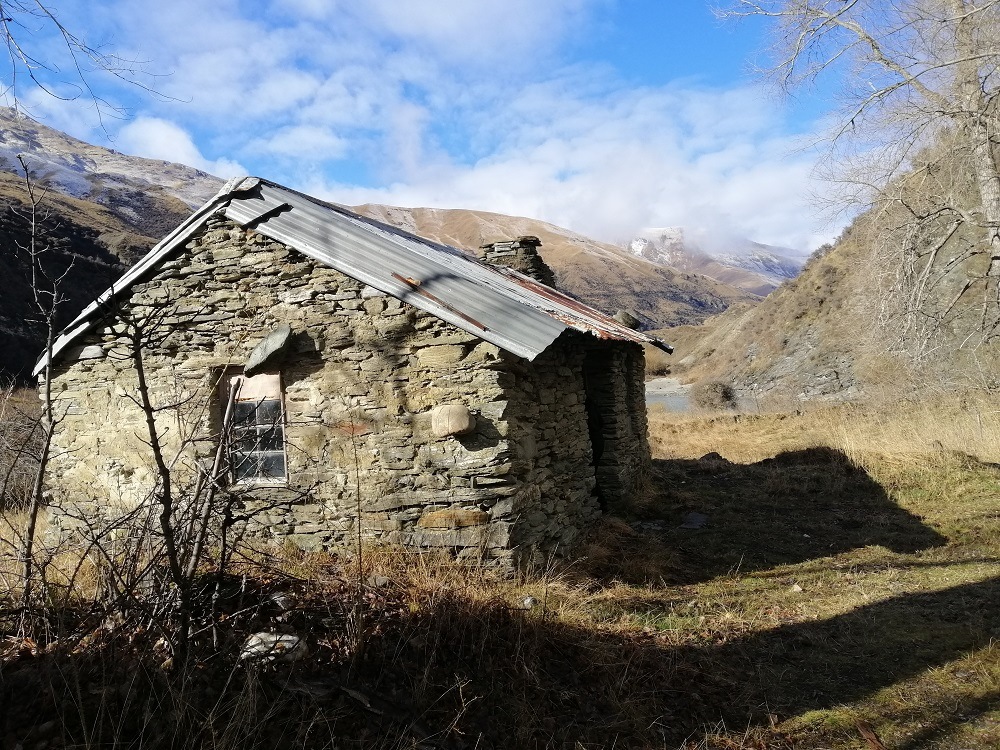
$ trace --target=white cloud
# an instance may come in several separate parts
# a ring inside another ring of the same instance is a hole
[[[252,141],[244,149],[249,152],[265,152],[278,156],[294,158],[301,161],[308,154],[308,161],[321,162],[341,157],[347,149],[347,141],[339,137],[329,128],[307,125],[297,125],[279,129],[267,137]]]
[[[532,64],[532,58],[546,58],[557,49],[561,38],[583,22],[598,3],[592,0],[463,0],[368,0],[366,7],[384,29],[397,36],[433,50],[446,59],[492,65],[501,60],[508,67],[516,69]]]
[[[313,20],[328,19],[338,12],[342,12],[336,0],[274,0],[267,14],[271,16],[275,14],[282,16],[290,14],[294,16],[303,17]]]
[[[81,107],[81,101],[71,98],[58,98],[38,89],[32,89],[19,98],[16,103],[19,109],[34,119],[48,126],[62,131],[82,140],[93,141],[99,139],[100,121],[95,110],[90,107]],[[16,102],[6,99],[3,103],[8,106],[13,106]]]
[[[351,204],[371,202],[440,207],[468,207],[540,218],[609,241],[625,239],[642,226],[686,225],[793,247],[810,248],[828,236],[819,229],[808,200],[812,160],[806,153],[788,157],[794,141],[775,134],[776,115],[754,90],[712,91],[678,89],[610,92],[597,99],[583,99],[555,86],[542,93],[535,89],[509,104],[510,111],[523,113],[525,118],[506,117],[493,108],[487,116],[504,124],[504,142],[490,156],[470,164],[423,161],[424,169],[406,171],[405,178],[383,188],[369,188],[333,183],[310,185],[334,200]]]
[[[589,60],[567,65],[564,43],[614,0],[374,0],[362,4],[331,0],[259,0],[255,2],[184,0],[153,4],[110,0],[102,13],[135,48],[135,55],[170,73],[156,87],[174,100],[143,103],[146,115],[123,127],[114,147],[184,162],[222,175],[249,165],[251,171],[346,203],[377,202],[483,209],[539,217],[603,239],[621,239],[640,227],[679,224],[713,227],[776,244],[811,246],[835,231],[823,229],[809,204],[811,153],[794,153],[781,112],[760,91],[744,87],[700,89],[689,83],[638,87],[620,79],[614,70]]]
[[[238,163],[226,158],[211,160],[204,157],[189,133],[175,123],[158,118],[144,116],[133,120],[118,131],[116,142],[119,150],[133,155],[181,163],[210,173],[225,178],[247,174],[247,170]]]

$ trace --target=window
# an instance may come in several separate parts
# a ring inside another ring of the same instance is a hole
[[[280,374],[260,374],[255,376],[236,375],[229,377],[229,392],[233,394],[229,440],[229,455],[233,481],[273,481],[286,479],[286,465],[283,404],[282,400]]]

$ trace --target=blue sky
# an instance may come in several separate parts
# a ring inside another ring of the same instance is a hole
[[[626,240],[640,228],[679,225],[809,250],[836,234],[839,226],[818,215],[808,196],[823,187],[811,178],[814,154],[805,148],[825,104],[818,96],[784,101],[751,74],[751,59],[764,48],[766,27],[759,23],[720,23],[703,0],[172,0],[168,4],[131,0],[51,0],[60,21],[90,42],[142,62],[140,79],[158,92],[154,95],[93,72],[87,75],[95,90],[129,116],[99,120],[88,96],[76,97],[70,74],[49,76],[50,86],[72,98],[63,102],[23,86],[18,97],[32,116],[78,137],[128,153],[182,162],[225,177],[240,173],[258,174],[337,202],[477,208],[544,219],[607,241]],[[47,59],[56,59],[58,45],[38,23],[26,25],[26,38]]]

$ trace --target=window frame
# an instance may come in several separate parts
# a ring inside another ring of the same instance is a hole
[[[222,405],[222,425],[227,461],[227,475],[232,486],[287,485],[289,479],[287,441],[287,419],[283,383],[280,372],[267,372],[249,376],[241,370],[228,370],[224,376],[223,392],[225,399]],[[281,475],[263,472],[264,462],[261,458],[256,459],[257,468],[254,472],[241,475],[237,469],[253,456],[273,458],[280,457]],[[255,418],[260,414],[262,405],[269,403],[277,403],[277,418],[268,420]],[[254,421],[241,425],[237,418],[240,405],[257,404],[249,412]],[[269,434],[276,431],[279,447],[269,449],[260,447]],[[251,434],[255,435],[252,445],[257,446],[249,450],[241,449],[238,442]],[[244,391],[247,384],[252,386]],[[244,455],[249,459],[239,459]]]

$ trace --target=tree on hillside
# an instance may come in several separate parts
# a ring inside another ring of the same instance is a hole
[[[56,99],[68,100],[84,97],[90,101],[99,117],[109,114],[121,116],[125,110],[101,96],[92,85],[93,75],[108,75],[148,91],[152,90],[140,81],[143,65],[91,44],[63,24],[52,7],[42,0],[0,0],[0,39],[7,53],[6,70],[0,70],[0,93],[2,101],[20,111],[25,90],[35,88]],[[37,522],[45,502],[45,481],[52,437],[58,422],[51,386],[52,351],[57,329],[56,313],[66,294],[62,287],[73,264],[72,258],[61,270],[53,272],[53,265],[46,257],[52,249],[52,238],[44,236],[44,188],[37,184],[26,160],[18,154],[17,161],[24,176],[25,198],[23,213],[10,204],[5,208],[27,225],[27,240],[0,246],[0,253],[10,256],[21,256],[28,273],[26,284],[40,324],[46,332],[45,363],[41,384],[42,412],[40,420],[32,426],[22,445],[13,447],[14,454],[0,479],[0,502],[7,494],[7,485],[29,456],[26,444],[42,433],[35,463],[24,531],[13,529],[21,565],[21,597],[24,606],[22,628],[27,628],[39,566],[35,559]]]
[[[773,20],[776,37],[769,74],[786,90],[808,85],[827,74],[840,75],[843,83],[839,114],[831,133],[828,167],[848,190],[846,196],[876,209],[882,258],[893,260],[886,272],[893,278],[901,312],[910,332],[930,333],[945,328],[962,329],[968,340],[986,341],[1000,337],[1000,172],[997,149],[1000,126],[997,100],[1000,88],[1000,0],[738,0],[721,16],[760,16]]]

